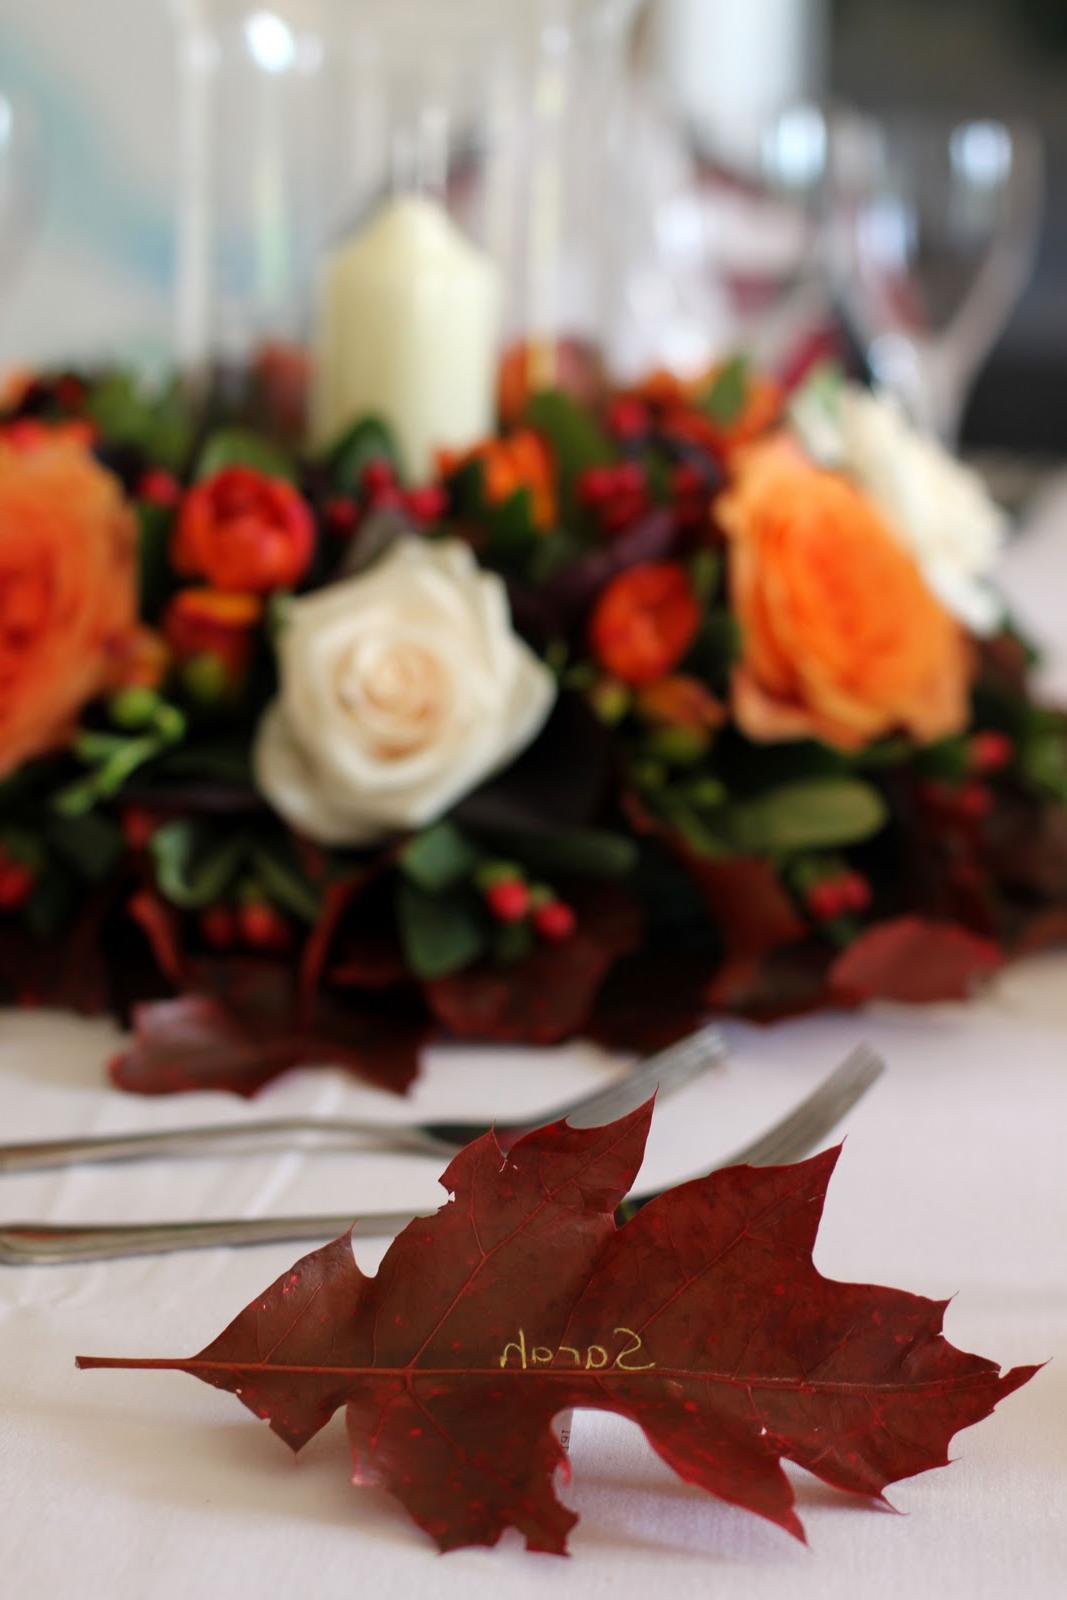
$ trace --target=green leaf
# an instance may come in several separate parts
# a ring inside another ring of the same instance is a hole
[[[737,356],[720,368],[710,386],[700,398],[699,406],[712,421],[723,426],[729,426],[741,416],[746,403],[750,371],[749,362],[745,356]]]
[[[926,778],[950,782],[955,782],[964,778],[970,769],[970,758],[968,742],[964,737],[954,737],[925,747],[917,754],[916,763],[918,771]]]
[[[286,453],[266,439],[252,431],[234,427],[221,429],[210,435],[197,459],[195,477],[199,480],[208,478],[228,468],[239,466],[249,468],[269,476],[294,481],[296,476],[294,464]]]
[[[638,853],[637,843],[627,836],[600,830],[575,828],[541,832],[493,831],[491,842],[505,854],[514,856],[536,875],[549,877],[564,876],[611,879],[627,876],[636,865]]]
[[[81,878],[91,883],[100,883],[107,879],[123,855],[124,843],[120,829],[111,821],[93,811],[80,816],[67,818],[61,822],[50,820],[46,831],[49,844]]]
[[[708,613],[684,661],[684,670],[703,679],[719,696],[724,696],[729,688],[731,670],[740,655],[742,640],[740,626],[735,616],[723,607]]]
[[[477,899],[469,894],[430,895],[408,882],[400,882],[397,900],[398,926],[408,966],[423,981],[446,977],[474,963],[485,953],[489,943],[486,917]]]
[[[571,396],[561,391],[547,390],[533,395],[526,408],[525,421],[548,441],[565,486],[570,487],[578,477],[589,468],[611,464],[618,459],[616,450],[591,413]]]
[[[486,525],[485,560],[491,566],[520,571],[535,553],[541,541],[533,517],[533,499],[529,488],[519,487],[500,505],[483,508],[482,516]]]
[[[854,778],[789,783],[731,807],[723,816],[732,846],[742,854],[771,855],[854,844],[879,832],[887,821],[887,806],[878,790]]]
[[[173,583],[170,561],[170,547],[174,517],[170,509],[143,503],[138,509],[139,531],[139,565],[140,613],[145,620],[155,620],[161,611]]]
[[[244,837],[236,836],[220,842],[214,841],[193,821],[182,819],[165,825],[154,833],[150,845],[159,889],[169,901],[182,909],[201,909],[222,899],[230,888],[245,858],[246,848]]]
[[[316,925],[322,909],[322,897],[303,871],[292,847],[285,841],[277,840],[255,845],[251,853],[252,864],[262,885],[276,904],[309,924]]]
[[[87,413],[109,443],[132,446],[143,452],[155,465],[178,471],[185,465],[192,445],[193,431],[191,413],[180,383],[174,382],[161,392],[148,391],[131,372],[118,371],[109,374],[91,389],[86,404]]]
[[[384,421],[376,417],[364,417],[346,430],[327,452],[326,464],[335,488],[342,493],[355,494],[360,488],[364,472],[369,465],[376,461],[386,461],[397,471],[399,464],[397,446],[391,431]]]
[[[444,821],[414,837],[399,853],[398,864],[407,877],[420,888],[430,893],[438,893],[470,880],[481,859],[480,852],[454,824]]]

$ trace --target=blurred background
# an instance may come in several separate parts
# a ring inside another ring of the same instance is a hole
[[[613,359],[624,372],[660,365],[694,369],[742,341],[781,370],[799,369],[823,353],[842,353],[932,409],[932,422],[951,437],[961,409],[969,447],[1067,457],[1067,3],[1063,0],[688,0],[652,0],[637,13],[629,53],[633,95],[623,136],[615,128],[616,187],[605,229],[626,269],[620,301],[611,306]],[[172,357],[180,149],[175,38],[168,0],[3,0],[0,9],[0,365],[115,354],[162,366]]]

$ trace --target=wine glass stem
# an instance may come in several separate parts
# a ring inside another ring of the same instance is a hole
[[[874,341],[870,351],[870,364],[876,381],[898,397],[918,427],[936,437],[950,450],[955,450],[958,444],[966,398],[966,379],[944,349],[935,345],[891,336]]]

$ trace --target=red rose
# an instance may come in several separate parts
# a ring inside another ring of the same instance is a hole
[[[653,683],[672,671],[687,653],[700,626],[701,609],[684,568],[674,563],[641,563],[620,574],[603,590],[593,612],[589,633],[593,655],[601,668],[623,682],[637,687]]]
[[[290,484],[237,465],[224,470],[193,487],[183,501],[172,552],[175,568],[184,575],[205,578],[218,590],[264,593],[295,585],[306,572],[312,556],[315,534],[314,522],[306,502]]]

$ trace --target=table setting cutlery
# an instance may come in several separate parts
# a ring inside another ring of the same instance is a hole
[[[596,1126],[627,1113],[655,1093],[665,1098],[727,1059],[720,1030],[709,1026],[639,1063],[632,1072],[595,1091],[518,1121],[435,1120],[416,1124],[392,1124],[364,1120],[300,1117],[51,1141],[22,1142],[0,1146],[0,1175],[81,1165],[126,1162],[165,1157],[252,1154],[278,1148],[283,1140],[297,1140],[311,1148],[357,1148],[436,1156],[450,1155],[491,1129],[506,1144],[537,1127],[565,1119],[577,1127]]]
[[[338,1216],[272,1217],[199,1221],[64,1226],[25,1221],[0,1228],[0,1264],[8,1266],[66,1264],[219,1247],[238,1247],[294,1241],[321,1241],[342,1233],[353,1224],[351,1215]],[[812,1152],[886,1070],[883,1060],[866,1044],[853,1051],[818,1087],[785,1115],[737,1151],[713,1164],[718,1168],[740,1165],[769,1166],[790,1163]],[[722,1057],[722,1046],[713,1029],[705,1031],[652,1059],[616,1086],[575,1102],[569,1115],[583,1118],[579,1126],[592,1127],[611,1120],[642,1103],[656,1080],[669,1089],[679,1088]],[[412,1221],[417,1212],[385,1212],[361,1214],[356,1226],[363,1237],[391,1237]],[[659,1191],[636,1192],[626,1204],[637,1208],[655,1198]],[[525,1126],[524,1132],[559,1119],[559,1108],[549,1116]],[[482,1129],[464,1124],[464,1131],[475,1138]]]

